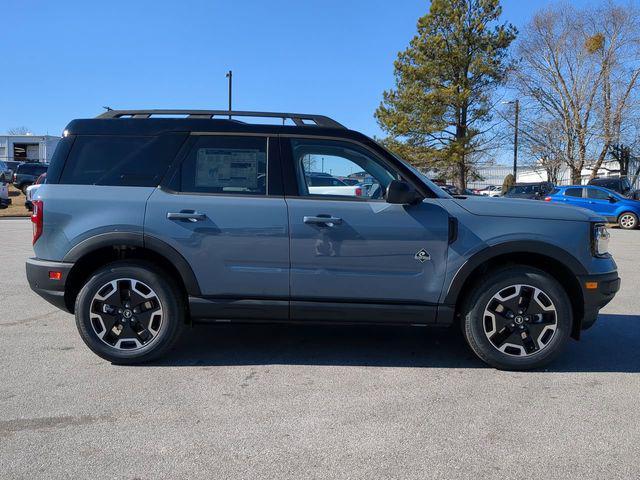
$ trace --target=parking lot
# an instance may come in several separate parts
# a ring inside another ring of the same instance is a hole
[[[453,478],[637,478],[640,453],[640,312],[638,254],[640,232],[612,231],[612,249],[620,270],[623,288],[580,342],[571,342],[567,351],[545,371],[524,373],[501,372],[484,366],[467,348],[456,332],[414,328],[216,325],[189,330],[170,357],[152,366],[127,367],[110,365],[90,352],[78,337],[72,315],[62,313],[29,290],[24,271],[24,259],[31,255],[31,226],[28,220],[0,220],[0,478],[293,478]]]

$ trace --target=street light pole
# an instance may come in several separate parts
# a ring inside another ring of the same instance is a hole
[[[230,69],[226,75],[228,79],[228,109],[230,113],[232,110],[232,72]],[[229,119],[231,119],[231,114],[229,114]]]
[[[513,170],[514,182],[517,177],[517,170],[518,148],[518,141],[519,119],[519,101],[517,98],[514,103],[515,103],[515,117],[514,140],[514,151]]]

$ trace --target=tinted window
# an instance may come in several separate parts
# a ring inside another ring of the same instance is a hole
[[[569,188],[567,189],[566,189],[564,194],[565,196],[578,197],[582,197],[582,188]]]
[[[610,193],[603,190],[592,188],[588,189],[587,190],[587,197],[593,199],[608,200],[609,198]]]
[[[183,163],[179,173],[180,179],[178,183],[182,192],[218,193],[260,195],[266,195],[267,149],[267,139],[263,138],[247,136],[231,137],[223,136],[202,136],[197,139],[196,143]]]
[[[514,194],[533,194],[538,193],[542,190],[540,185],[521,185],[519,186],[514,186],[509,192],[509,193]]]
[[[34,175],[39,175],[42,173],[46,172],[48,167],[46,165],[32,164],[21,164],[18,168],[17,173],[21,174]]]
[[[128,136],[88,136],[77,136],[61,175],[60,184],[87,184],[121,186],[158,186],[170,163],[184,139],[184,135],[166,135],[154,137]]]
[[[618,187],[618,181],[615,179],[595,179],[590,183],[607,188],[614,189]]]
[[[75,136],[67,136],[69,137],[64,137],[59,141],[53,154],[49,168],[47,172],[48,179],[48,183],[56,183],[58,182],[66,161],[67,157],[75,139]]]

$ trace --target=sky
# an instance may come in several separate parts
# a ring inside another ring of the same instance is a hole
[[[416,30],[417,19],[428,11],[429,2],[416,0],[386,0],[152,1],[54,1],[0,0],[0,19],[0,133],[17,126],[27,126],[34,134],[60,134],[70,119],[95,117],[105,105],[115,109],[160,108],[227,109],[227,70],[233,70],[233,108],[239,110],[261,110],[326,114],[347,126],[371,136],[382,134],[373,116],[384,91],[394,86],[393,64],[398,52],[405,49]],[[536,11],[552,2],[545,0],[503,0],[503,19],[522,28]]]

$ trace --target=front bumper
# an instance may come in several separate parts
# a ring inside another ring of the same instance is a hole
[[[73,263],[58,262],[41,260],[34,258],[29,258],[26,262],[26,274],[31,289],[47,301],[57,307],[68,312],[70,311],[65,301],[65,287],[69,273],[74,265]],[[60,272],[60,279],[54,279],[51,278],[51,272]]]
[[[616,271],[604,274],[578,276],[581,285],[584,302],[584,315],[581,324],[581,329],[588,329],[595,323],[600,309],[607,305],[614,297],[619,290],[621,281]]]

